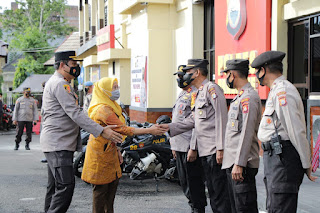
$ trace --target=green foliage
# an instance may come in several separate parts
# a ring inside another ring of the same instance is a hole
[[[72,27],[68,26],[64,15],[66,0],[15,0],[19,9],[14,10],[5,10],[3,14],[0,17],[0,21],[2,24],[2,30],[8,33],[8,37],[10,41],[9,47],[12,52],[23,52],[25,58],[18,61],[14,80],[14,88],[18,87],[28,76],[34,73],[37,74],[44,74],[53,73],[54,71],[53,67],[47,68],[42,64],[47,61],[52,56],[54,48],[49,46],[48,40],[53,39],[58,36],[68,35],[74,30]]]
[[[2,93],[2,91],[1,87],[3,83],[3,76],[1,74],[0,79],[0,93]]]

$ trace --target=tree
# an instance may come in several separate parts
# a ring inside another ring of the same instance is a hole
[[[18,9],[14,10],[5,10],[1,16],[0,21],[3,25],[2,30],[7,33],[7,37],[10,39],[9,44],[10,51],[23,52],[24,58],[19,60],[17,66],[14,81],[14,87],[18,87],[25,79],[28,76],[34,73],[42,74],[47,73],[52,73],[54,69],[52,67],[48,68],[43,66],[43,63],[49,59],[52,56],[54,48],[49,45],[48,41],[54,39],[58,36],[68,35],[74,29],[68,25],[64,16],[66,0],[25,0],[23,1],[15,0],[18,5]]]

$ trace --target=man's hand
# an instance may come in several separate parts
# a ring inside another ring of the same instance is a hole
[[[114,143],[121,143],[122,141],[122,135],[112,130],[112,128],[116,128],[118,126],[116,125],[110,125],[105,127],[104,128],[104,129],[101,135],[103,137],[109,140]]]
[[[13,124],[16,125],[19,123],[17,121],[13,121]]]
[[[170,129],[168,124],[158,124],[154,125],[157,126],[162,129],[166,131],[164,132],[168,132]]]
[[[307,169],[306,172],[307,176],[309,179],[310,180],[314,182],[318,177],[316,177],[311,175],[312,168],[311,167]]]
[[[197,158],[197,151],[195,150],[189,149],[187,156],[187,162],[192,162],[196,160]]]
[[[154,125],[149,128],[150,134],[155,135],[163,135],[166,131],[166,130],[160,127],[158,126],[160,125]]]
[[[175,160],[176,158],[176,154],[175,150],[172,150],[172,154],[174,158]]]
[[[223,150],[217,150],[216,155],[216,160],[218,164],[222,164],[223,156]]]
[[[241,183],[244,179],[242,174],[243,172],[243,167],[236,165],[234,165],[231,173],[232,175],[232,179],[235,181],[241,181]]]

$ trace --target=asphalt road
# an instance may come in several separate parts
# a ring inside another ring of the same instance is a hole
[[[39,161],[45,157],[40,149],[39,140],[39,135],[33,135],[33,142],[30,144],[31,150],[27,152],[24,148],[24,142],[22,142],[18,151],[14,151],[14,131],[9,132],[0,132],[0,213],[18,213],[22,212],[31,213],[36,213],[43,212],[44,199],[46,190],[47,174],[47,166]],[[136,181],[130,180],[125,174],[120,180],[115,202],[115,212],[124,213],[130,212],[143,213],[189,213],[190,209],[184,196],[178,184],[163,180],[159,182],[159,192],[156,192],[155,180]],[[315,213],[320,212],[320,203],[318,202],[320,191],[319,179],[316,183],[312,183],[305,178],[304,183],[301,188],[299,198],[299,213]],[[76,178],[76,186],[72,202],[68,212],[73,213],[90,213],[92,207],[91,186]],[[262,181],[263,172],[259,171],[257,178],[258,202],[260,208],[262,213],[265,208],[265,190]],[[206,209],[206,212],[212,212],[209,204]],[[319,175],[319,171],[316,175]]]

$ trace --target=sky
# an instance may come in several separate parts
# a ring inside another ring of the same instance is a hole
[[[10,9],[11,9],[11,2],[14,2],[14,0],[0,0],[0,7],[2,7],[2,11],[1,9],[0,12],[1,14],[5,8]],[[79,0],[67,0],[69,6],[70,5],[78,5]]]

